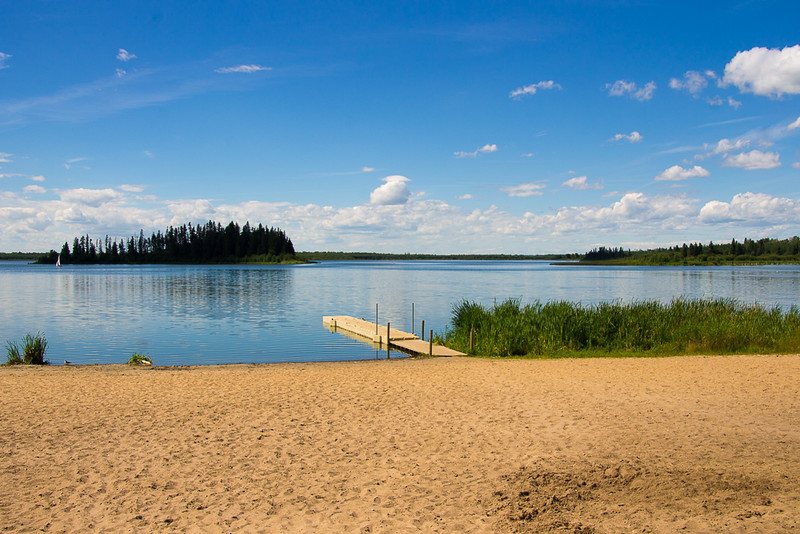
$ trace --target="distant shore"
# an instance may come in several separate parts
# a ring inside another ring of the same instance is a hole
[[[406,532],[420,531],[499,532],[567,529],[678,531],[786,531],[800,526],[800,452],[798,394],[800,355],[624,359],[510,360],[455,358],[281,364],[135,368],[125,365],[0,367],[0,434],[7,439],[0,461],[4,482],[0,487],[0,527],[17,531],[132,530]]]

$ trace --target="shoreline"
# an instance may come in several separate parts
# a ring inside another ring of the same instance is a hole
[[[789,530],[800,527],[800,491],[793,482],[800,474],[800,355],[702,356],[536,360],[462,357],[377,360],[141,367],[116,364],[0,368],[0,435],[6,438],[0,460],[0,527],[21,532],[94,530],[200,531],[483,532],[532,532],[550,529],[631,530]]]

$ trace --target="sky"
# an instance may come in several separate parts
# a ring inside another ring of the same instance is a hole
[[[48,251],[78,236],[122,238],[189,223],[245,221],[284,229],[298,251],[361,251],[459,254],[482,253],[537,254],[587,251],[600,245],[636,249],[687,243],[766,237],[787,238],[800,233],[800,1],[548,1],[526,2],[419,1],[415,2],[82,1],[0,0],[0,251]]]

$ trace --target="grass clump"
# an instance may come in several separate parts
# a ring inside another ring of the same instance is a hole
[[[11,341],[7,341],[7,365],[46,365],[50,362],[44,359],[47,348],[47,340],[43,333],[38,332],[34,334],[27,333],[23,338],[21,344]]]
[[[525,356],[538,357],[620,355],[659,355],[745,353],[786,353],[800,351],[800,308],[794,306],[784,313],[778,306],[770,308],[755,304],[745,305],[733,299],[692,299],[678,298],[666,304],[655,301],[642,301],[624,304],[618,302],[589,305],[565,301],[535,302],[523,306],[519,300],[511,299],[488,308],[474,302],[462,301],[453,307],[452,329],[443,334],[443,341],[453,349],[472,354],[499,357]],[[474,330],[474,349],[469,346],[470,330]]]
[[[148,355],[137,353],[133,353],[132,357],[131,357],[127,363],[130,365],[141,365],[148,366],[152,365],[152,359]]]

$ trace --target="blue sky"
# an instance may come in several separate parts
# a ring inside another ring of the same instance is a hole
[[[299,250],[330,250],[443,253],[515,253],[582,252],[599,245],[640,248],[700,241],[800,235],[800,3],[793,1],[664,2],[658,1],[461,2],[48,2],[0,2],[0,251],[56,249],[76,235],[123,237],[186,223],[248,221],[283,228]]]

